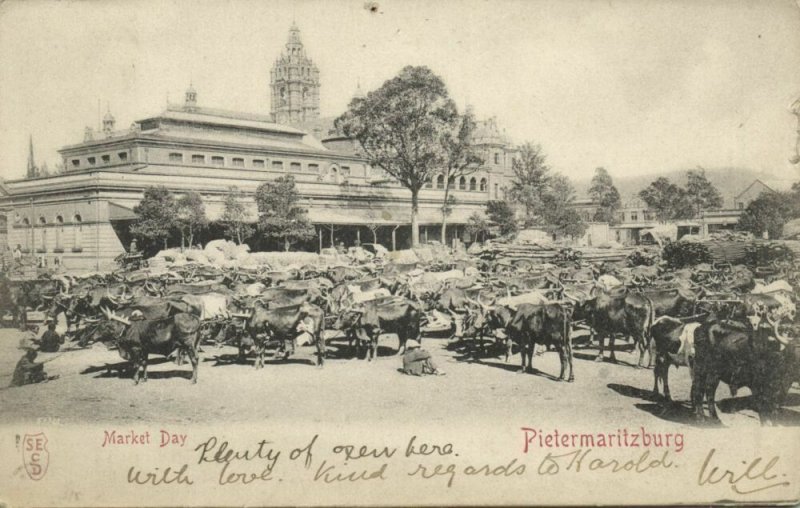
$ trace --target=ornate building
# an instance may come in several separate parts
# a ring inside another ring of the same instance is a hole
[[[319,76],[316,68],[305,55],[296,26],[292,27],[285,51],[273,70],[273,92],[281,96],[281,88],[286,86],[285,102],[273,101],[273,114],[265,115],[202,107],[197,91],[190,84],[182,104],[171,104],[160,114],[135,121],[128,129],[118,129],[109,109],[98,133],[87,127],[82,141],[59,149],[64,168],[62,174],[6,182],[0,189],[0,208],[8,217],[8,242],[49,266],[61,265],[71,270],[95,270],[113,268],[115,257],[127,249],[131,239],[129,226],[136,217],[134,210],[147,187],[162,185],[178,196],[191,190],[201,194],[211,223],[219,219],[226,194],[233,185],[242,190],[250,216],[255,221],[257,213],[253,197],[259,185],[288,173],[294,177],[304,207],[317,229],[319,239],[306,247],[325,248],[339,242],[372,241],[375,230],[377,242],[406,249],[410,242],[410,193],[378,168],[373,168],[350,140],[335,135],[323,138],[328,130],[286,124],[322,125],[324,118],[319,117]],[[461,235],[471,213],[484,211],[487,200],[502,199],[505,180],[511,176],[514,150],[491,119],[480,124],[477,142],[484,153],[485,165],[473,174],[450,184],[457,203],[448,218],[448,240]],[[419,217],[422,241],[439,240],[444,183],[439,174],[420,192]]]
[[[271,112],[274,122],[281,124],[299,126],[313,122],[320,118],[320,80],[318,68],[306,54],[300,36],[300,31],[294,22],[289,30],[289,37],[284,51],[275,62],[272,69],[270,78],[271,98]]]

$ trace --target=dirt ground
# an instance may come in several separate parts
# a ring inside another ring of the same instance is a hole
[[[69,345],[60,353],[40,354],[38,361],[47,360],[46,373],[60,377],[47,383],[7,389],[15,365],[23,352],[17,348],[22,333],[2,328],[0,340],[0,423],[31,421],[43,417],[60,419],[63,423],[93,422],[128,423],[203,423],[297,421],[342,424],[355,420],[382,423],[445,422],[479,417],[522,422],[545,415],[548,421],[590,422],[594,425],[654,425],[665,423],[693,425],[688,408],[690,381],[688,369],[670,369],[670,383],[674,399],[683,402],[665,408],[652,397],[653,371],[633,368],[637,357],[629,350],[618,352],[618,363],[595,363],[596,346],[575,345],[575,383],[556,382],[560,362],[555,351],[534,357],[535,374],[518,374],[519,354],[507,362],[500,356],[473,361],[445,338],[424,338],[422,347],[431,352],[445,376],[411,377],[398,372],[402,358],[394,355],[398,340],[393,336],[382,337],[378,360],[355,360],[343,340],[332,339],[330,359],[322,369],[313,366],[313,347],[303,347],[287,361],[270,362],[261,370],[234,362],[234,348],[203,345],[198,384],[190,384],[191,368],[152,355],[148,382],[135,386],[129,376],[116,369],[124,364],[118,353],[100,344],[81,350]],[[716,397],[724,426],[759,426],[756,413],[748,408],[748,390],[743,388],[735,399],[722,383]],[[777,420],[782,425],[800,425],[800,393],[795,385]]]

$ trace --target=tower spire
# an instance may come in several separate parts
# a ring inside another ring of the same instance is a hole
[[[34,152],[32,138],[32,134],[29,134],[29,151],[27,163],[27,172],[26,174],[27,178],[34,178],[38,176],[38,169],[35,164],[34,157]]]

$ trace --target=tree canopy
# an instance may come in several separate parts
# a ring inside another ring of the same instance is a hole
[[[181,245],[184,246],[184,242],[188,240],[188,248],[193,245],[195,234],[205,229],[208,225],[208,220],[205,213],[205,208],[200,194],[194,191],[190,191],[179,198],[176,202],[176,210],[175,225],[179,229],[181,237]]]
[[[598,206],[592,219],[599,222],[606,222],[614,226],[618,221],[617,214],[622,205],[620,195],[612,180],[611,176],[605,168],[597,167],[589,189],[589,195]]]
[[[506,201],[495,200],[487,201],[486,208],[486,214],[490,221],[499,227],[501,235],[516,233],[518,228],[514,210]]]
[[[246,207],[242,202],[242,192],[235,186],[231,186],[225,196],[223,212],[220,221],[224,228],[224,234],[226,238],[234,240],[239,244],[244,243],[247,239],[251,237],[254,231],[253,227],[249,222],[249,214]]]
[[[537,216],[541,216],[543,209],[543,197],[549,188],[550,180],[549,167],[546,163],[546,158],[540,145],[534,145],[529,142],[520,147],[519,156],[512,161],[512,168],[514,176],[509,186],[509,197],[516,202],[524,206],[526,219],[528,221]]]
[[[450,98],[444,82],[426,66],[407,66],[396,76],[362,98],[353,98],[347,111],[335,121],[335,127],[349,137],[356,139],[372,165],[381,168],[411,192],[411,211],[412,245],[419,244],[418,209],[419,190],[432,178],[435,173],[448,165],[448,158],[444,148],[446,136],[453,131],[459,121],[455,103]]]
[[[306,210],[298,206],[299,197],[293,176],[287,175],[278,178],[271,182],[265,182],[258,187],[255,197],[259,215],[258,220],[258,228],[268,237],[280,240],[284,243],[284,247],[287,252],[294,243],[315,237],[315,229],[306,216]]]
[[[452,207],[450,191],[451,183],[464,176],[474,173],[484,162],[482,158],[472,143],[477,124],[470,109],[460,116],[450,129],[445,131],[442,137],[442,148],[445,159],[443,174],[445,183],[443,200],[442,215],[441,240],[442,244],[446,244],[446,236],[447,218]]]
[[[640,191],[639,196],[655,214],[657,219],[660,221],[674,220],[691,218],[694,214],[691,203],[688,198],[686,190],[679,186],[673,183],[667,177],[660,177],[655,180],[646,188]]]
[[[139,242],[140,247],[146,251],[157,250],[163,242],[163,248],[167,248],[169,238],[176,225],[177,205],[174,198],[167,188],[163,186],[152,186],[145,189],[143,197],[139,204],[135,206],[133,210],[137,217],[130,228],[130,232]]]
[[[477,212],[473,212],[469,218],[465,229],[474,241],[484,238],[489,231],[489,223],[484,216]]]
[[[700,168],[696,170],[691,170],[687,171],[687,176],[688,180],[686,188],[686,196],[691,206],[695,216],[699,216],[703,210],[716,209],[721,208],[723,204],[723,199],[716,187],[707,179],[704,169]]]
[[[782,236],[784,224],[792,219],[800,217],[800,184],[796,183],[790,192],[763,192],[746,207],[739,219],[738,225],[740,229],[752,232],[755,236],[761,237],[765,231],[772,240]]]

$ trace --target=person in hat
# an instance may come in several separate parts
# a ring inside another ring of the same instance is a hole
[[[432,360],[431,354],[422,349],[420,344],[417,340],[409,339],[406,344],[406,350],[403,359],[403,366],[402,370],[404,374],[419,376],[428,374],[439,375],[445,375],[435,365]]]
[[[28,384],[41,382],[47,380],[43,363],[38,363],[34,361],[38,355],[32,334],[23,338],[20,342],[19,348],[25,351],[22,357],[18,362],[15,368],[10,386],[22,386]]]
[[[47,329],[39,340],[39,350],[43,352],[58,352],[60,346],[64,344],[64,337],[60,335],[56,332],[56,325],[55,320],[51,318],[47,318],[45,322],[47,325]]]

